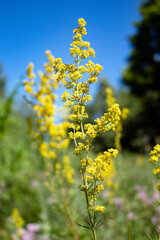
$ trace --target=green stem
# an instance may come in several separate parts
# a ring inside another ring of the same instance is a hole
[[[83,136],[83,140],[85,138],[83,125],[83,122],[81,120],[81,129]]]
[[[88,188],[87,184],[88,186],[87,181],[87,175],[85,171],[85,175],[83,171],[82,175],[82,179],[83,183],[86,187],[86,190],[84,191],[86,200],[88,215],[91,228],[91,229],[93,236],[93,240],[97,240],[96,235],[95,229],[93,229],[94,225],[93,227],[94,222],[92,220],[92,216],[90,210],[89,201],[87,189]],[[83,135],[83,139],[85,139],[84,129],[83,127],[83,123],[81,120],[80,124],[81,126],[81,130]],[[76,147],[77,147],[77,143],[75,137],[75,129],[73,129],[74,133],[74,142]],[[77,81],[77,95],[78,93],[78,79]],[[79,67],[79,62],[80,64],[79,59],[79,55],[78,58],[78,69]],[[82,105],[82,102],[81,103]],[[88,159],[88,156],[87,157]]]
[[[85,191],[86,202],[87,206],[88,215],[90,223],[90,226],[93,228],[94,227],[93,224],[92,217],[90,212],[89,205],[88,193],[89,192]],[[97,240],[96,235],[95,229],[92,229],[91,229],[93,236],[93,240]],[[85,178],[86,180],[86,172],[84,177],[84,173],[83,176],[83,180]],[[87,184],[85,180],[84,181],[84,185],[86,185]]]
[[[79,69],[79,55],[78,57],[78,61],[77,66],[78,64],[77,69]],[[77,95],[78,93],[78,78],[77,80]]]
[[[73,127],[74,138],[74,142],[76,147],[77,147],[77,142],[75,136],[75,129]]]
[[[128,240],[132,239],[131,238],[130,233],[130,221],[128,219]]]
[[[96,235],[96,233],[94,229],[92,231],[93,235],[93,239],[96,240],[97,240]]]

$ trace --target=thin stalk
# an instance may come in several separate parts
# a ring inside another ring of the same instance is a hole
[[[89,209],[89,204],[88,193],[86,190],[85,193],[86,201],[88,214],[90,225],[91,227],[95,227],[93,225],[92,216]],[[95,229],[91,229],[93,236],[93,240],[97,240],[96,235]],[[86,176],[86,172],[84,177],[84,173],[83,175],[83,179],[87,179]],[[85,186],[87,184],[85,180],[84,183]]]
[[[68,193],[63,191],[62,186],[63,188],[63,184],[64,184],[64,188],[66,189],[65,182],[63,176],[58,175],[57,177],[60,185],[61,186],[60,189],[61,191],[60,192],[62,197],[66,212],[66,216],[68,216],[68,220],[70,220],[66,223],[68,223],[69,229],[71,233],[72,235],[73,233],[74,239],[75,240],[80,240],[79,235],[77,228],[74,227],[74,223],[72,219],[71,211],[69,202],[68,197]]]
[[[79,62],[80,64],[79,59],[79,55],[78,58],[77,69],[79,69]],[[78,93],[78,78],[77,80],[77,95]]]
[[[75,136],[75,129],[73,129],[74,137],[74,141],[76,148],[77,146],[77,142]]]
[[[96,207],[95,194],[94,197],[94,206],[96,209]],[[94,181],[94,190],[96,187],[96,181]],[[93,218],[94,220],[95,222],[95,212]]]
[[[97,240],[96,235],[96,234],[93,224],[95,223],[92,220],[92,216],[90,210],[89,201],[87,189],[88,189],[87,182],[87,176],[86,172],[84,173],[83,171],[82,175],[82,179],[83,183],[86,187],[85,192],[84,190],[86,200],[87,208],[88,215],[91,228],[91,229],[93,236],[93,240]],[[83,124],[82,119],[80,123],[82,133],[83,135],[83,139],[85,139],[84,128],[83,129]],[[75,136],[75,129],[73,129],[74,135],[74,141],[76,148],[77,146],[77,144]],[[77,79],[77,85],[76,87],[77,91],[77,95],[78,93],[78,81]],[[78,64],[77,68],[79,69],[79,55],[78,57],[78,61],[77,66]],[[82,103],[82,96],[81,98],[81,105]],[[87,154],[87,159],[88,157],[88,152]]]
[[[131,238],[130,227],[130,221],[128,219],[128,240],[132,239]]]
[[[88,213],[90,224],[92,227],[93,225],[92,218],[91,214],[89,210],[89,203],[88,196],[87,192],[85,192],[86,200]],[[95,229],[91,229],[93,235],[93,239],[96,240],[97,240],[96,235]]]
[[[96,233],[94,229],[92,230],[93,238],[95,240],[97,240]]]
[[[83,140],[85,138],[83,125],[83,122],[81,120],[81,128],[83,136]]]

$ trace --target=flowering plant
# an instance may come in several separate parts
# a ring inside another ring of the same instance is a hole
[[[101,118],[95,119],[95,124],[87,123],[88,114],[85,107],[87,103],[92,101],[92,97],[90,94],[90,85],[96,83],[99,74],[102,69],[102,66],[94,63],[90,60],[85,60],[90,57],[95,57],[95,51],[90,47],[90,43],[82,40],[82,36],[87,34],[85,26],[87,22],[81,17],[78,21],[79,26],[73,31],[74,35],[70,50],[71,57],[74,59],[74,63],[70,64],[64,64],[61,58],[54,59],[50,51],[46,51],[48,62],[44,65],[46,74],[39,74],[41,80],[39,92],[33,93],[33,88],[35,75],[33,72],[33,64],[29,65],[27,72],[28,77],[30,80],[24,82],[27,92],[38,100],[38,104],[33,104],[33,108],[36,112],[38,131],[35,135],[35,137],[40,137],[41,142],[44,138],[44,134],[39,134],[39,132],[46,133],[47,131],[52,139],[50,143],[42,142],[39,149],[43,157],[56,159],[57,155],[56,152],[60,145],[62,148],[68,146],[68,138],[66,141],[66,127],[64,131],[60,124],[61,132],[53,122],[54,116],[54,104],[55,99],[52,88],[56,88],[58,83],[62,83],[66,89],[61,97],[64,103],[64,107],[70,110],[69,120],[65,126],[69,127],[71,129],[68,134],[70,140],[73,140],[75,145],[74,154],[79,157],[81,164],[81,183],[78,188],[84,193],[87,209],[88,218],[87,223],[89,225],[83,227],[90,229],[92,232],[94,240],[97,239],[96,236],[95,229],[100,226],[100,222],[96,222],[96,215],[100,212],[104,211],[105,207],[97,205],[97,201],[96,196],[104,190],[102,183],[105,179],[106,174],[109,172],[109,168],[111,161],[111,157],[116,157],[118,153],[118,149],[109,149],[100,154],[94,159],[89,155],[94,146],[94,140],[101,132],[105,132],[111,130],[115,131],[119,121],[121,112],[118,104],[114,103]],[[51,146],[54,150],[49,150]]]

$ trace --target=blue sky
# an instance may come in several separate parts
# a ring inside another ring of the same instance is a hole
[[[62,1],[46,0],[45,1],[39,0],[22,0],[7,0],[5,1],[1,1],[0,16],[0,30],[1,34],[0,39],[0,59],[6,74],[8,81],[7,89],[10,91],[16,82],[16,79],[24,75],[27,66],[29,62],[34,62],[36,70],[42,69],[43,64],[46,59],[44,54],[45,50],[50,49],[55,57],[61,57],[64,63],[70,61],[69,52],[70,43],[72,43],[73,31],[77,26],[77,20],[82,17],[86,20],[87,35],[85,40],[90,42],[95,51],[96,55],[94,62],[97,62],[103,66],[103,70],[101,76],[107,77],[111,85],[118,87],[120,84],[120,79],[122,72],[126,65],[126,61],[130,51],[130,45],[127,37],[135,32],[135,28],[133,26],[133,22],[140,19],[138,8],[140,1],[138,0],[115,0],[83,1],[85,0],[78,1],[60,0]]]

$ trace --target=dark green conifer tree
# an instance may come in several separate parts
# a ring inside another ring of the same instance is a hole
[[[134,149],[143,149],[144,146],[154,145],[155,143],[159,141],[160,135],[160,0],[145,0],[140,7],[141,19],[140,21],[135,23],[136,31],[135,35],[129,38],[132,46],[132,50],[128,60],[128,66],[124,73],[122,81],[124,85],[128,86],[131,94],[138,98],[141,102],[141,111],[134,115],[134,117],[129,119],[125,126],[125,137],[123,140],[124,145],[129,144]],[[132,104],[134,105],[134,101]]]

